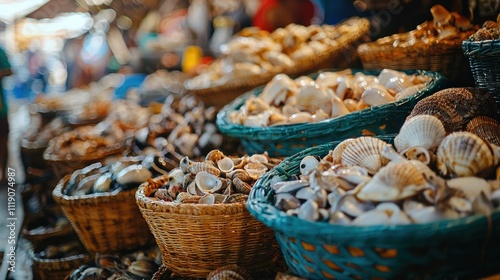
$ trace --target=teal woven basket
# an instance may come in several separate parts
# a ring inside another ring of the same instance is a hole
[[[494,40],[477,41],[467,40],[462,42],[462,46],[464,54],[469,60],[471,70],[477,87],[487,89],[494,97],[498,105],[500,105],[500,39]]]
[[[453,220],[445,220],[433,223],[392,226],[387,225],[362,227],[335,225],[322,222],[309,222],[286,214],[273,206],[274,192],[271,187],[271,182],[275,176],[280,176],[284,181],[294,174],[300,174],[299,165],[302,158],[307,155],[324,156],[340,142],[333,142],[306,149],[288,158],[258,180],[251,191],[247,204],[250,213],[274,231],[287,265],[294,274],[307,279],[472,279],[500,272],[500,211],[495,212],[489,219],[485,215],[480,215]],[[391,138],[380,138],[390,142]]]
[[[403,71],[408,74],[423,74],[432,78],[427,87],[410,97],[386,104],[351,113],[343,116],[315,123],[306,123],[265,127],[250,127],[232,123],[228,120],[230,112],[237,110],[244,104],[247,98],[261,94],[264,86],[259,87],[239,97],[221,109],[217,115],[216,124],[222,133],[232,137],[239,138],[246,153],[251,154],[267,152],[274,157],[290,156],[301,151],[306,148],[315,146],[337,140],[364,135],[369,136],[397,133],[408,115],[418,101],[442,89],[446,83],[445,78],[436,72],[422,71]],[[381,71],[373,71],[353,70],[353,73],[360,72],[372,75],[378,75]],[[314,80],[321,71],[310,75]]]

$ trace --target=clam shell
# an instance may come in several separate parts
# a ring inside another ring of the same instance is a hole
[[[359,137],[355,139],[350,143],[347,146],[342,154],[342,164],[349,165],[357,165],[366,168],[370,174],[374,174],[382,167],[388,163],[388,159],[382,157],[381,153],[384,147],[387,143],[377,138],[364,136],[366,137]]]
[[[201,171],[196,174],[195,181],[197,188],[206,194],[207,193],[212,193],[216,192],[222,188],[222,182],[220,178],[206,171]]]
[[[367,104],[371,106],[376,106],[384,104],[395,101],[395,98],[385,89],[381,87],[371,87],[363,92],[361,96],[362,100]]]
[[[421,172],[412,164],[408,161],[403,161],[401,162],[391,163],[379,170],[371,180],[364,182],[357,186],[354,191],[358,199],[366,201],[396,201],[417,195],[421,191],[427,186],[425,178]]]
[[[490,143],[495,145],[500,146],[500,125],[498,121],[490,117],[484,116],[477,116],[472,119],[466,126],[466,131],[472,132],[480,137],[484,140]]]
[[[437,152],[437,167],[440,173],[445,176],[459,176],[457,177],[474,176],[482,172],[486,172],[493,167],[494,161],[494,155],[491,146],[475,134],[468,132],[456,132],[447,136],[441,143]]]
[[[402,152],[413,147],[421,147],[432,151],[436,149],[444,138],[446,134],[445,128],[439,119],[430,115],[417,115],[405,121],[394,141],[394,145],[398,152]]]
[[[216,162],[218,167],[221,171],[226,173],[231,172],[234,168],[234,161],[230,158],[226,156],[224,156]]]
[[[293,195],[288,193],[280,193],[275,195],[275,207],[283,211],[287,211],[291,209],[295,209],[299,207],[301,205],[299,200]]]

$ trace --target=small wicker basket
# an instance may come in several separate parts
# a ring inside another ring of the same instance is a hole
[[[204,278],[212,271],[222,266],[230,264],[236,264],[256,272],[262,271],[274,267],[280,258],[279,249],[272,231],[250,215],[244,203],[222,204],[210,205],[166,202],[149,196],[168,178],[163,176],[155,179],[154,185],[147,182],[142,184],[136,194],[136,201],[154,236],[162,254],[162,263],[173,273],[182,277]]]
[[[497,102],[500,106],[500,39],[494,40],[476,41],[466,40],[462,42],[463,53],[469,60],[471,70],[477,87],[487,89],[494,97]]]
[[[84,246],[89,252],[96,253],[112,253],[141,247],[154,242],[153,237],[134,200],[136,190],[130,190],[113,193],[91,194],[78,197],[63,195],[63,191],[67,186],[70,176],[71,175],[67,175],[59,181],[53,192],[53,196],[56,201],[61,207],[64,213],[69,220]]]
[[[64,238],[72,236],[76,238],[76,234],[73,228],[69,223],[59,228],[55,228],[46,231],[42,233],[38,233],[34,232],[26,227],[23,228],[22,233],[23,237],[29,241],[30,241],[35,250],[46,247],[49,244],[53,243],[61,238]]]
[[[285,181],[294,174],[300,174],[299,167],[301,159],[308,155],[324,156],[341,141],[330,143],[307,149],[288,158],[258,180],[251,191],[247,205],[251,214],[274,230],[287,265],[292,273],[307,279],[462,279],[476,279],[499,271],[500,245],[500,211],[494,212],[490,217],[479,215],[453,220],[446,220],[425,224],[368,226],[364,227],[336,225],[320,222],[310,222],[288,215],[274,207],[274,193],[271,182],[276,175]],[[389,142],[391,138],[383,139]]]
[[[34,251],[30,251],[31,258],[33,262],[33,268],[34,278],[41,280],[49,280],[64,279],[76,268],[83,264],[89,263],[91,261],[91,257],[87,254],[80,254],[58,259],[44,259],[37,257]]]

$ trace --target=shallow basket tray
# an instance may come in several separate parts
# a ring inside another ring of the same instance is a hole
[[[35,276],[35,279],[42,280],[49,280],[64,279],[76,268],[83,264],[89,263],[91,259],[90,255],[86,254],[80,254],[58,259],[44,259],[40,258],[35,255],[34,251],[30,251],[30,255],[33,263],[33,272]]]
[[[462,42],[463,53],[469,60],[470,67],[477,87],[487,89],[494,97],[497,102],[500,106],[500,39],[494,40],[476,41],[466,40]]]
[[[492,216],[479,215],[453,220],[447,220],[426,224],[365,226],[367,227],[334,225],[323,222],[310,222],[290,216],[274,207],[274,192],[271,187],[271,181],[276,176],[287,181],[292,174],[300,174],[299,167],[301,159],[307,155],[326,156],[329,150],[334,149],[339,142],[330,143],[307,149],[288,158],[260,178],[253,187],[247,205],[251,214],[274,230],[285,260],[292,273],[307,279],[463,279],[473,279],[500,271],[500,211],[496,211]],[[380,138],[389,142],[391,138]]]
[[[296,62],[295,66],[278,72],[266,73],[261,75],[248,77],[245,79],[238,79],[229,81],[222,85],[202,88],[195,87],[190,80],[186,80],[184,84],[185,89],[193,94],[206,105],[210,106],[214,106],[219,109],[226,105],[239,96],[244,93],[268,82],[277,74],[282,73],[293,75],[298,75],[330,67],[348,67],[354,63],[357,59],[357,46],[369,40],[370,25],[368,20],[363,18],[353,17],[338,24],[339,25],[346,25],[356,27],[356,29],[342,36],[336,40],[337,44],[329,47],[322,53],[317,53],[312,57],[308,57]]]
[[[239,109],[250,96],[257,96],[261,94],[264,86],[255,89],[241,96],[220,110],[217,116],[216,123],[222,133],[231,137],[239,138],[246,153],[251,154],[267,152],[274,157],[289,156],[299,152],[306,148],[345,138],[367,135],[380,135],[398,132],[410,112],[418,101],[440,90],[445,84],[445,80],[439,73],[424,71],[404,71],[408,74],[422,74],[433,78],[426,87],[415,94],[409,97],[393,102],[369,108],[342,116],[315,123],[305,123],[264,127],[252,127],[231,123],[228,118],[231,112]],[[381,70],[373,71],[353,70],[354,73],[359,72],[372,75],[378,75]],[[314,80],[322,71],[310,75]]]
[[[183,277],[204,278],[212,271],[224,265],[235,264],[254,272],[264,271],[275,266],[281,256],[272,230],[251,216],[244,203],[220,204],[210,205],[166,202],[149,196],[164,183],[168,180],[166,176],[156,177],[153,183],[147,181],[141,185],[136,193],[136,201],[151,231],[162,254],[162,263],[171,272]]]
[[[67,186],[70,176],[71,175],[67,175],[59,181],[53,192],[53,196],[55,200],[61,207],[64,213],[72,225],[82,243],[89,252],[96,253],[110,253],[138,248],[150,244],[154,241],[153,237],[135,202],[135,195],[136,189],[121,191],[117,193],[111,192],[96,194],[85,195],[76,197],[61,194]]]

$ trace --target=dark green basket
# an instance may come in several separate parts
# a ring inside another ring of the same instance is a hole
[[[462,42],[462,46],[464,54],[469,60],[471,70],[477,87],[487,89],[494,97],[498,105],[500,105],[500,39],[480,41],[472,41],[470,39]]]
[[[410,97],[386,104],[351,113],[346,115],[316,123],[306,123],[265,127],[250,127],[232,123],[228,120],[230,112],[237,110],[244,104],[247,98],[260,95],[264,86],[259,87],[239,97],[221,109],[217,115],[216,124],[222,133],[232,137],[239,138],[246,153],[251,154],[267,152],[274,157],[289,156],[299,152],[306,148],[315,146],[337,140],[364,135],[369,136],[397,133],[407,117],[417,102],[443,88],[446,83],[445,78],[436,72],[422,71],[403,71],[408,74],[423,74],[432,78],[427,87]],[[354,73],[359,72],[372,75],[378,75],[381,70],[373,71],[353,70]],[[322,71],[308,75],[314,80]]]
[[[433,223],[391,226],[385,225],[365,227],[334,225],[323,222],[309,222],[286,214],[273,206],[274,192],[271,187],[276,175],[287,181],[293,174],[300,175],[299,166],[301,159],[307,155],[324,156],[341,141],[338,141],[307,149],[288,158],[260,178],[252,188],[247,204],[250,213],[274,231],[287,265],[293,273],[307,279],[460,279],[474,279],[500,271],[500,211],[496,211],[489,220],[485,215],[480,215],[453,220],[445,220]],[[379,137],[389,143],[392,138]]]

